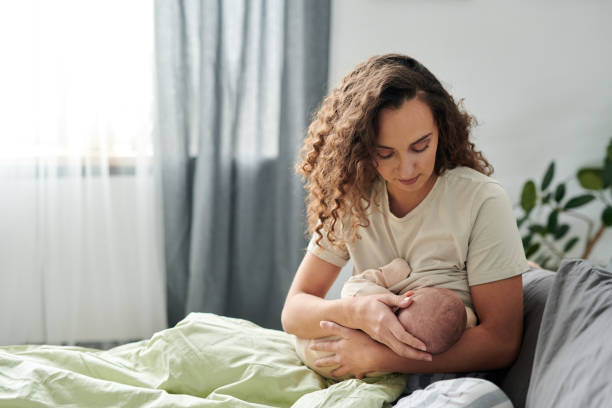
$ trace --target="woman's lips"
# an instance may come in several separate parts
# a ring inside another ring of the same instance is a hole
[[[400,182],[405,185],[409,185],[413,184],[417,181],[420,176],[421,175],[419,175],[414,178],[410,179],[399,179]]]

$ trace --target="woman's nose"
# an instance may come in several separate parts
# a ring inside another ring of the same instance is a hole
[[[411,157],[407,154],[402,154],[404,155],[399,155],[400,157],[398,170],[401,178],[408,178],[412,176],[414,172],[416,165],[416,161]]]

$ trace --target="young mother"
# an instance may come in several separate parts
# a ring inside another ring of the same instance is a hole
[[[509,365],[515,359],[521,343],[523,313],[521,275],[528,267],[508,197],[498,183],[489,177],[492,167],[469,139],[471,119],[424,66],[410,57],[395,54],[374,57],[357,66],[325,100],[309,129],[297,170],[306,178],[308,226],[312,238],[288,294],[282,314],[282,323],[285,331],[303,339],[339,335],[341,339],[318,343],[317,349],[336,353],[317,362],[319,366],[340,366],[331,374],[335,376],[354,375],[359,378],[368,372],[383,371],[410,373],[462,372],[495,369]],[[433,356],[424,349],[424,344],[405,330],[394,313],[395,307],[410,307],[410,293],[379,295],[333,300],[323,299],[342,268],[351,257],[355,273],[385,265],[398,256],[407,260],[413,271],[405,284],[444,287],[452,290],[477,313],[479,325],[465,331],[460,340],[446,352]]]

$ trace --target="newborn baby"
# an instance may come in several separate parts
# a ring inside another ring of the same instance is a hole
[[[476,325],[476,316],[470,308],[464,305],[458,295],[448,289],[428,287],[414,289],[413,303],[407,308],[397,310],[396,313],[400,322],[408,332],[425,343],[428,352],[438,354],[447,350],[458,341],[465,329]],[[352,276],[344,285],[341,293],[341,297],[373,295],[389,293],[388,288],[406,278],[411,272],[409,265],[404,259],[399,258],[380,268],[367,270],[360,274]],[[336,335],[318,339],[306,339],[296,338],[296,351],[301,360],[308,366],[319,374],[332,379],[331,372],[338,367],[315,367],[314,362],[318,359],[335,353],[311,350],[310,345],[318,341],[338,338]],[[369,376],[377,376],[387,374],[379,372],[367,374]]]

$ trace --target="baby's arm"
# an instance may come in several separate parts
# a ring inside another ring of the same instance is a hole
[[[351,276],[344,285],[341,294],[342,298],[354,296],[362,296],[376,294],[380,294],[391,293],[388,289],[408,277],[411,273],[411,269],[407,262],[401,258],[396,258],[388,264],[380,268],[374,269],[369,269],[359,274]]]

